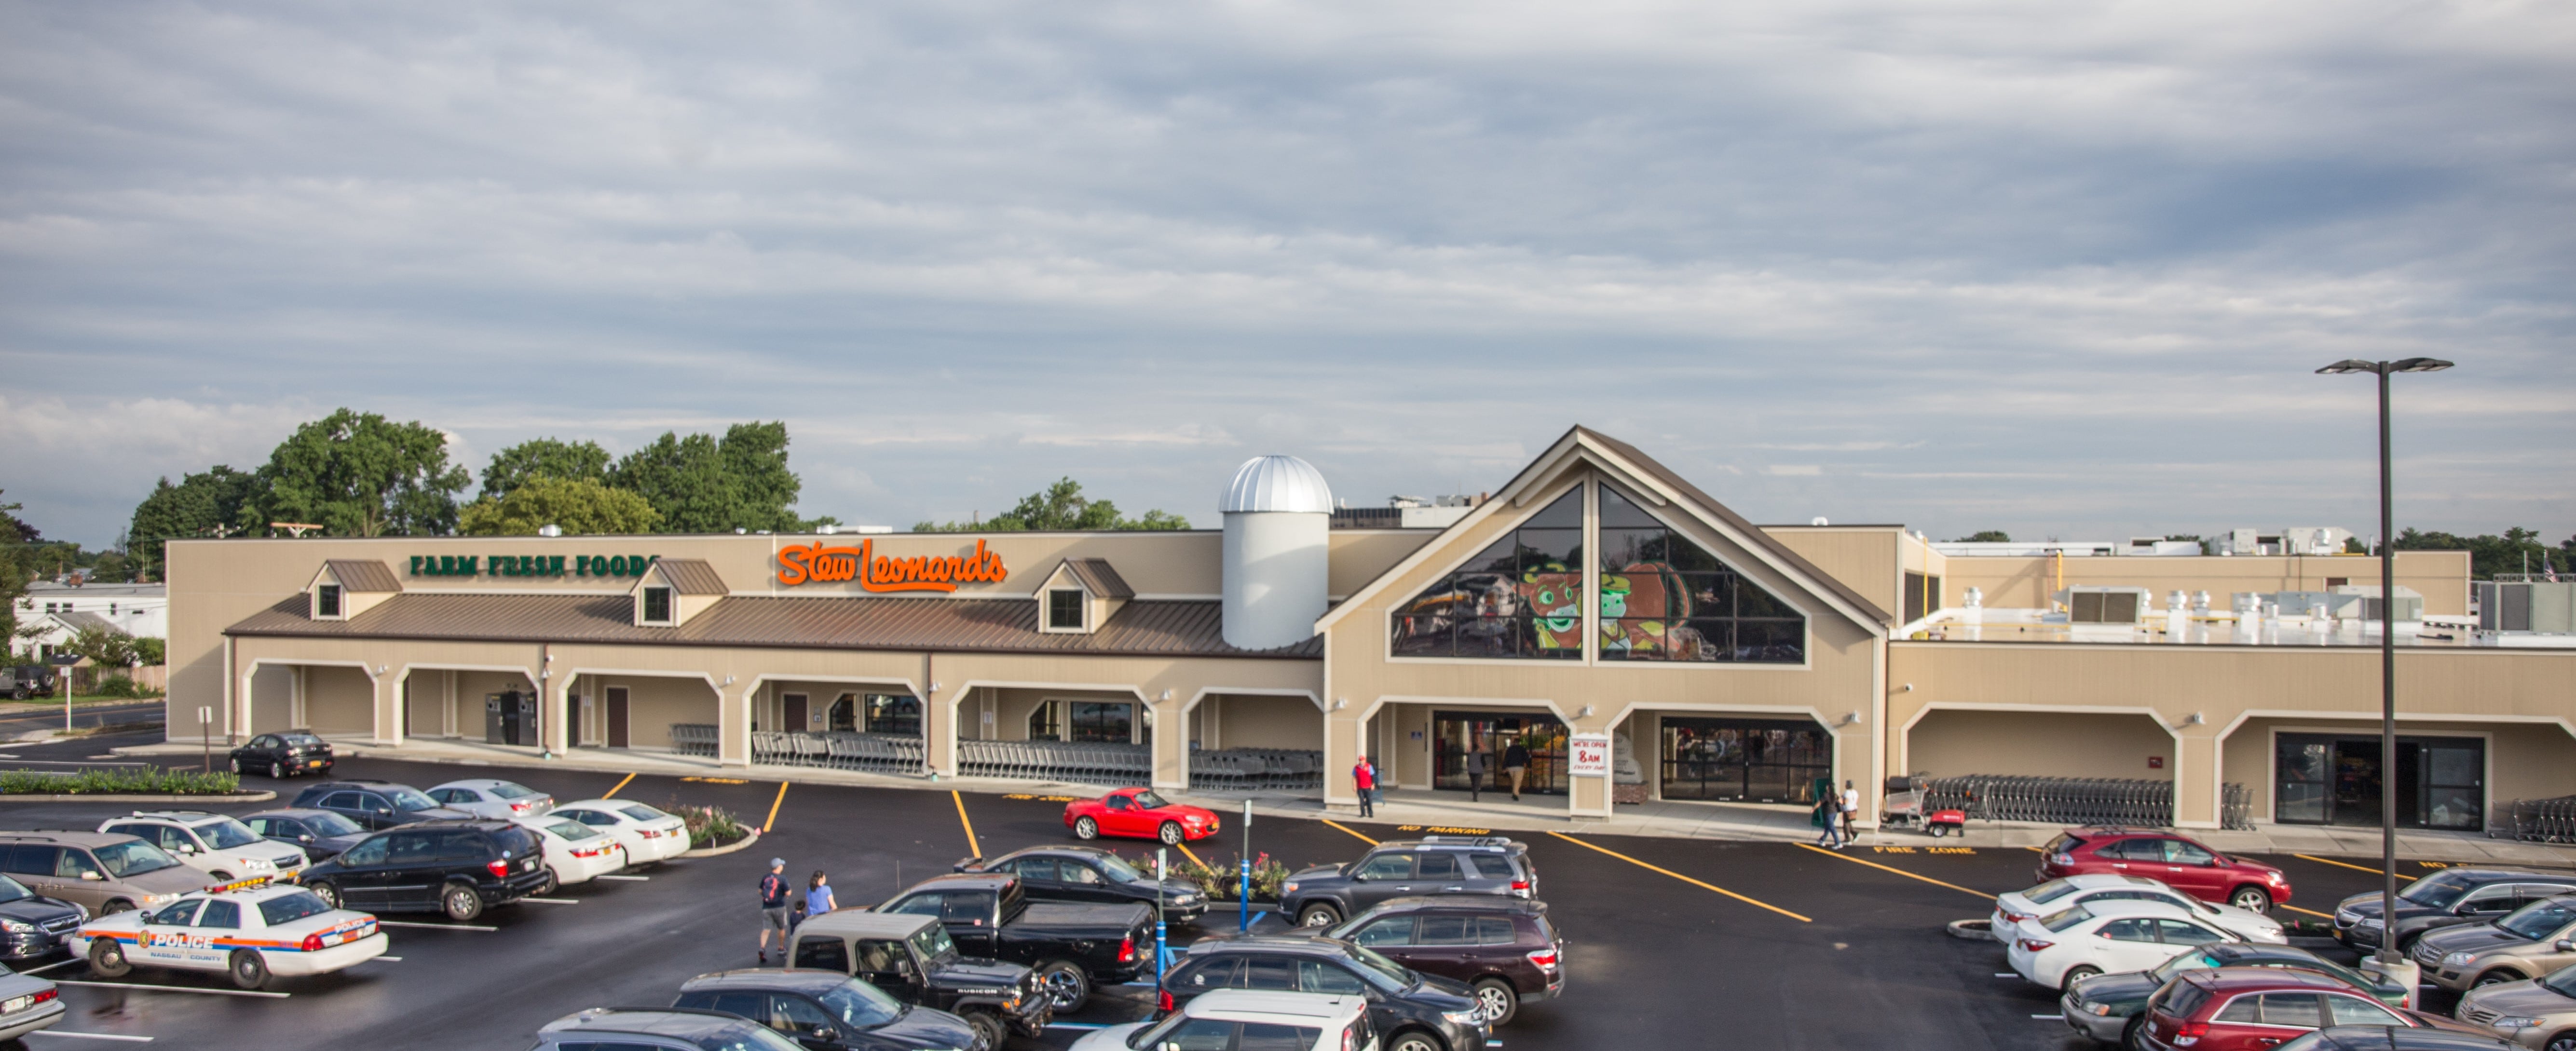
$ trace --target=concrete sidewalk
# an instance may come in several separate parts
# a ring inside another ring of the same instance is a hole
[[[1612,818],[1569,818],[1562,796],[1529,795],[1516,802],[1504,793],[1486,792],[1473,802],[1462,792],[1393,788],[1367,821],[1413,832],[1555,832],[1743,841],[1802,842],[1816,839],[1807,806],[1660,801],[1620,806]],[[629,773],[982,793],[1093,797],[1106,790],[1100,785],[978,777],[934,778],[797,766],[725,766],[711,758],[650,751],[579,749],[547,759],[536,748],[444,739],[413,739],[396,748],[336,737],[332,742],[339,756],[476,766],[591,771],[613,777]],[[2381,852],[2377,829],[2260,824],[2246,831],[2192,830],[2191,837],[2221,851],[2373,859]],[[2462,833],[2407,831],[2397,836],[2400,859],[2452,863],[2489,863],[2576,869],[2576,846],[2525,843]],[[1936,839],[1916,829],[1860,830],[1859,846],[1956,846],[1996,849],[2039,848],[2065,828],[2058,824],[1974,821],[1962,835]],[[1225,813],[1240,813],[1248,799],[1255,815],[1355,821],[1353,810],[1325,807],[1319,796],[1290,793],[1175,792],[1171,798]],[[195,743],[165,743],[112,749],[122,756],[197,756]]]

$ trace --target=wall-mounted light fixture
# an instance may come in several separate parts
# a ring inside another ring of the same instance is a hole
[[[1915,689],[1915,685],[1909,682],[1903,684],[1900,692],[1913,692]]]
[[[1158,700],[1167,703],[1171,701],[1173,697],[1173,691],[1166,687],[1159,695]]]
[[[1858,724],[1863,721],[1862,713],[1853,710],[1844,716],[1838,721],[1837,726],[1849,726]]]
[[[1588,704],[1581,707],[1577,713],[1577,718],[1590,718],[1595,712],[1594,706]]]
[[[2201,712],[2196,711],[2185,718],[2183,725],[2204,725],[2206,722],[2205,714]]]
[[[1348,701],[1346,697],[1337,697],[1332,704],[1332,709],[1336,711],[1347,709]]]

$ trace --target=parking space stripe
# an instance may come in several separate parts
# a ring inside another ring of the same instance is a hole
[[[762,826],[762,830],[764,834],[773,829],[775,825],[776,816],[783,802],[784,796],[791,782],[782,781],[776,794]]]
[[[498,927],[443,923],[431,923],[400,921],[389,921],[378,919],[378,925],[382,926],[442,930],[488,932],[496,931]]]
[[[1863,865],[1990,900],[1994,899],[1996,895],[1972,889],[1869,861],[1803,843],[1795,843],[1801,848],[1841,860]]]
[[[131,989],[269,998],[289,998],[290,993],[249,990],[221,989],[132,983],[91,981],[57,980],[56,985]]]
[[[1330,819],[1322,819],[1323,823],[1334,828],[1344,832],[1373,846],[1378,845],[1379,841],[1367,836]]]
[[[629,773],[618,784],[602,795],[601,799],[613,798],[618,791],[622,789],[636,777],[637,773]]]
[[[983,856],[979,841],[962,801],[962,793],[952,789],[952,797],[970,848],[970,856],[977,857]]]
[[[87,961],[76,957],[40,967],[14,972],[23,975],[31,975],[61,967],[69,966],[75,963],[82,963]]]
[[[2333,919],[2330,914],[2279,903],[2276,907],[2323,919]]]
[[[518,901],[548,904],[558,904],[573,905],[581,903],[579,899],[544,898],[538,897],[521,897]]]
[[[2383,870],[2302,854],[2293,854],[2292,856],[2310,861],[2332,866],[2336,866],[2377,875],[2384,875]]]
[[[49,1030],[38,1030],[24,1035],[29,1036],[48,1036],[128,1042],[152,1042],[154,1037],[111,1034],[104,1034]]]
[[[1210,867],[1186,846],[1186,842],[1175,844],[1184,855],[1190,859],[1192,863],[1204,868]]]
[[[1548,835],[1641,867],[1802,922],[1813,922],[1810,918],[1702,881],[1551,830]]]

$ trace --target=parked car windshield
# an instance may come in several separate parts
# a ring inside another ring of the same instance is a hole
[[[1101,870],[1113,882],[1130,882],[1144,879],[1143,874],[1124,860],[1114,855],[1103,855],[1096,859]]]
[[[289,746],[306,747],[318,746],[326,743],[315,735],[287,733],[279,735],[280,739]]]
[[[902,1013],[904,1006],[873,984],[853,980],[823,993],[819,998],[827,1009],[853,1028],[869,1028],[891,1021]]]
[[[2092,917],[2091,913],[2082,906],[2078,905],[2042,918],[2040,922],[2045,928],[2054,933],[2060,933]]]
[[[2561,995],[2576,998],[2576,964],[2557,971],[2538,980],[2537,984]]]
[[[935,963],[957,956],[957,952],[950,937],[944,927],[934,922],[913,935],[910,940],[916,952],[925,960]]]
[[[414,812],[438,808],[438,804],[416,790],[405,788],[399,788],[386,791],[400,810],[407,812]]]
[[[293,922],[300,919],[332,911],[331,907],[310,891],[298,891],[260,901],[259,908],[266,925],[274,927]]]
[[[2205,951],[2187,951],[2174,956],[2152,970],[2150,975],[2160,983],[2171,980],[2174,976],[2186,971],[2210,968],[2218,965],[2217,961]]]
[[[0,876],[0,903],[12,902],[31,898],[37,896],[25,886],[6,876]]]
[[[323,811],[299,817],[317,836],[342,836],[362,833],[364,829],[349,818],[334,812]]]
[[[2417,880],[2399,892],[2399,897],[2414,903],[2436,909],[2446,909],[2452,906],[2471,888],[2468,880],[2454,872],[2442,872]]]
[[[746,1025],[726,1029],[719,1034],[694,1038],[694,1042],[703,1051],[803,1051],[801,1046],[762,1026]],[[606,1046],[636,1046],[613,1044]]]
[[[192,826],[193,830],[212,847],[218,849],[234,849],[262,842],[263,838],[236,819],[226,817],[214,823]]]
[[[154,845],[137,840],[98,847],[92,851],[109,876],[120,878],[176,867],[181,863]]]
[[[553,820],[543,826],[546,830],[566,840],[577,841],[604,834],[576,821],[566,820]]]
[[[487,789],[490,793],[503,799],[515,799],[541,794],[534,790],[512,782],[498,782]]]
[[[2042,884],[2023,892],[2023,897],[2035,904],[2047,904],[2074,892],[2076,888],[2071,881],[2064,879],[2057,879]]]
[[[669,817],[670,815],[648,805],[640,804],[626,804],[615,809],[636,821],[654,821]]]
[[[2496,926],[2525,940],[2536,940],[2546,937],[2576,919],[2576,897],[2537,901],[2498,921]]]
[[[1133,797],[1135,805],[1148,809],[1159,808],[1169,805],[1167,801],[1151,790],[1137,792]]]
[[[1400,990],[1411,986],[1416,980],[1416,976],[1407,968],[1369,948],[1352,945],[1348,948],[1353,957],[1391,988]]]

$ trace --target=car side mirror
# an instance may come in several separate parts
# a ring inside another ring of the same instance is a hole
[[[309,844],[313,842],[315,837],[309,834],[305,834],[298,837],[299,841],[303,843]]]
[[[2576,952],[2576,939],[2559,939],[2554,943],[2553,950],[2559,952]]]
[[[197,852],[197,848],[192,845],[186,844],[179,844],[174,849],[175,853],[182,854],[193,854]]]
[[[86,870],[81,873],[81,879],[85,881],[103,881],[104,877],[98,872],[94,870]]]
[[[817,1029],[813,1034],[815,1039],[826,1041],[837,1041],[841,1038],[838,1030],[829,1026],[824,1026]]]

